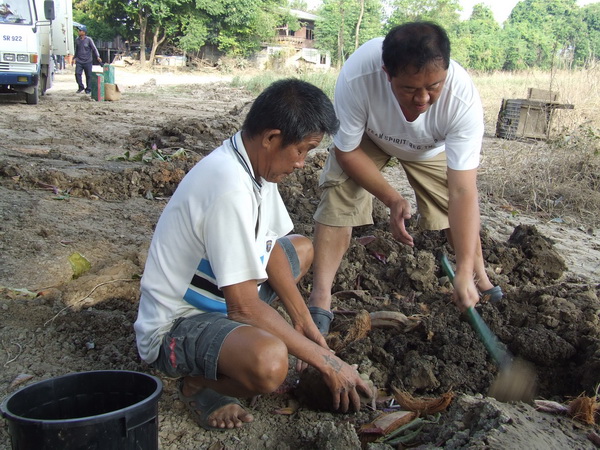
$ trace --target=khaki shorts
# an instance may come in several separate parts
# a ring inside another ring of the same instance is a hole
[[[372,211],[372,195],[347,176],[340,167],[335,158],[332,144],[329,149],[329,154],[319,184],[322,189],[321,200],[313,218],[318,222],[330,226],[359,226],[373,224]],[[429,230],[440,230],[449,228],[448,209],[447,167],[445,151],[433,158],[423,161],[399,161],[415,194],[418,214],[418,223],[421,228]],[[391,157],[380,149],[368,136],[364,135],[360,147],[370,158],[381,172]]]

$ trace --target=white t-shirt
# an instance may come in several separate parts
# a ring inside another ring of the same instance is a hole
[[[157,357],[162,338],[176,319],[204,312],[219,311],[226,313],[226,305],[220,288],[249,280],[255,280],[259,283],[267,279],[266,266],[275,241],[292,230],[293,225],[276,185],[261,178],[261,184],[255,182],[249,158],[238,133],[204,158],[185,176],[160,217],[151,244],[141,284],[141,297],[137,320],[134,325],[140,357],[151,364]]]
[[[351,151],[358,147],[364,132],[385,152],[402,160],[415,161],[428,159],[446,150],[448,167],[457,170],[469,170],[478,167],[484,127],[482,104],[478,92],[466,71],[455,61],[451,60],[445,84],[439,99],[413,122],[407,121],[392,91],[386,74],[382,68],[382,37],[367,42],[354,52],[344,65],[337,80],[334,99],[335,110],[340,122],[340,130],[334,137],[335,146],[342,151]]]

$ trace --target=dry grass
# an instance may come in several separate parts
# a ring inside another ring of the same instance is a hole
[[[600,227],[600,67],[590,70],[546,72],[535,71],[473,75],[483,101],[486,126],[486,137],[483,148],[483,157],[479,180],[482,197],[501,203],[517,212],[536,213],[548,220],[562,221],[580,226]],[[529,140],[509,140],[493,138],[502,99],[525,99],[529,87],[559,91],[559,102],[576,105],[573,110],[557,110],[553,117],[549,141]]]
[[[502,99],[517,99],[526,98],[528,88],[532,87],[558,92],[560,102],[576,105],[573,110],[557,110],[553,120],[553,133],[561,133],[572,130],[581,126],[590,126],[600,129],[600,66],[586,70],[544,72],[537,70],[518,72],[496,72],[489,74],[473,74],[473,78],[482,98],[485,114],[486,125],[490,125],[494,131],[495,126]]]

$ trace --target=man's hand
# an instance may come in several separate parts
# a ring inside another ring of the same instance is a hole
[[[320,346],[329,350],[328,345],[323,335],[319,331],[312,319],[304,326],[300,324],[294,324],[294,329],[308,339],[314,342]],[[301,372],[307,368],[308,364],[303,361],[298,359],[296,363],[296,371]]]
[[[474,279],[472,274],[464,274],[456,273],[453,284],[454,286],[454,290],[452,298],[457,307],[463,312],[470,307],[474,307],[479,301],[479,297],[477,289],[475,285]]]
[[[323,372],[323,377],[325,382],[331,391],[333,400],[333,409],[344,413],[350,410],[356,411],[360,411],[361,401],[359,390],[366,396],[371,398],[374,394],[366,381],[361,378],[356,368],[346,363],[332,353],[327,358],[326,366],[330,368],[327,372]]]
[[[405,220],[411,219],[411,209],[409,201],[400,195],[398,200],[390,205],[390,226],[393,237],[404,244],[412,247],[414,244],[412,236],[406,231]]]

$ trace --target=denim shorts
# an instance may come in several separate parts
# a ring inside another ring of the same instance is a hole
[[[158,358],[151,366],[174,378],[185,376],[200,376],[208,379],[217,380],[218,372],[218,360],[223,343],[228,335],[238,327],[248,325],[228,319],[226,314],[218,312],[210,312],[177,319],[171,329],[163,338]],[[300,276],[300,263],[294,246],[286,236],[278,240],[287,256],[294,278]],[[268,283],[264,281],[259,289],[259,298],[270,305],[278,296]]]

